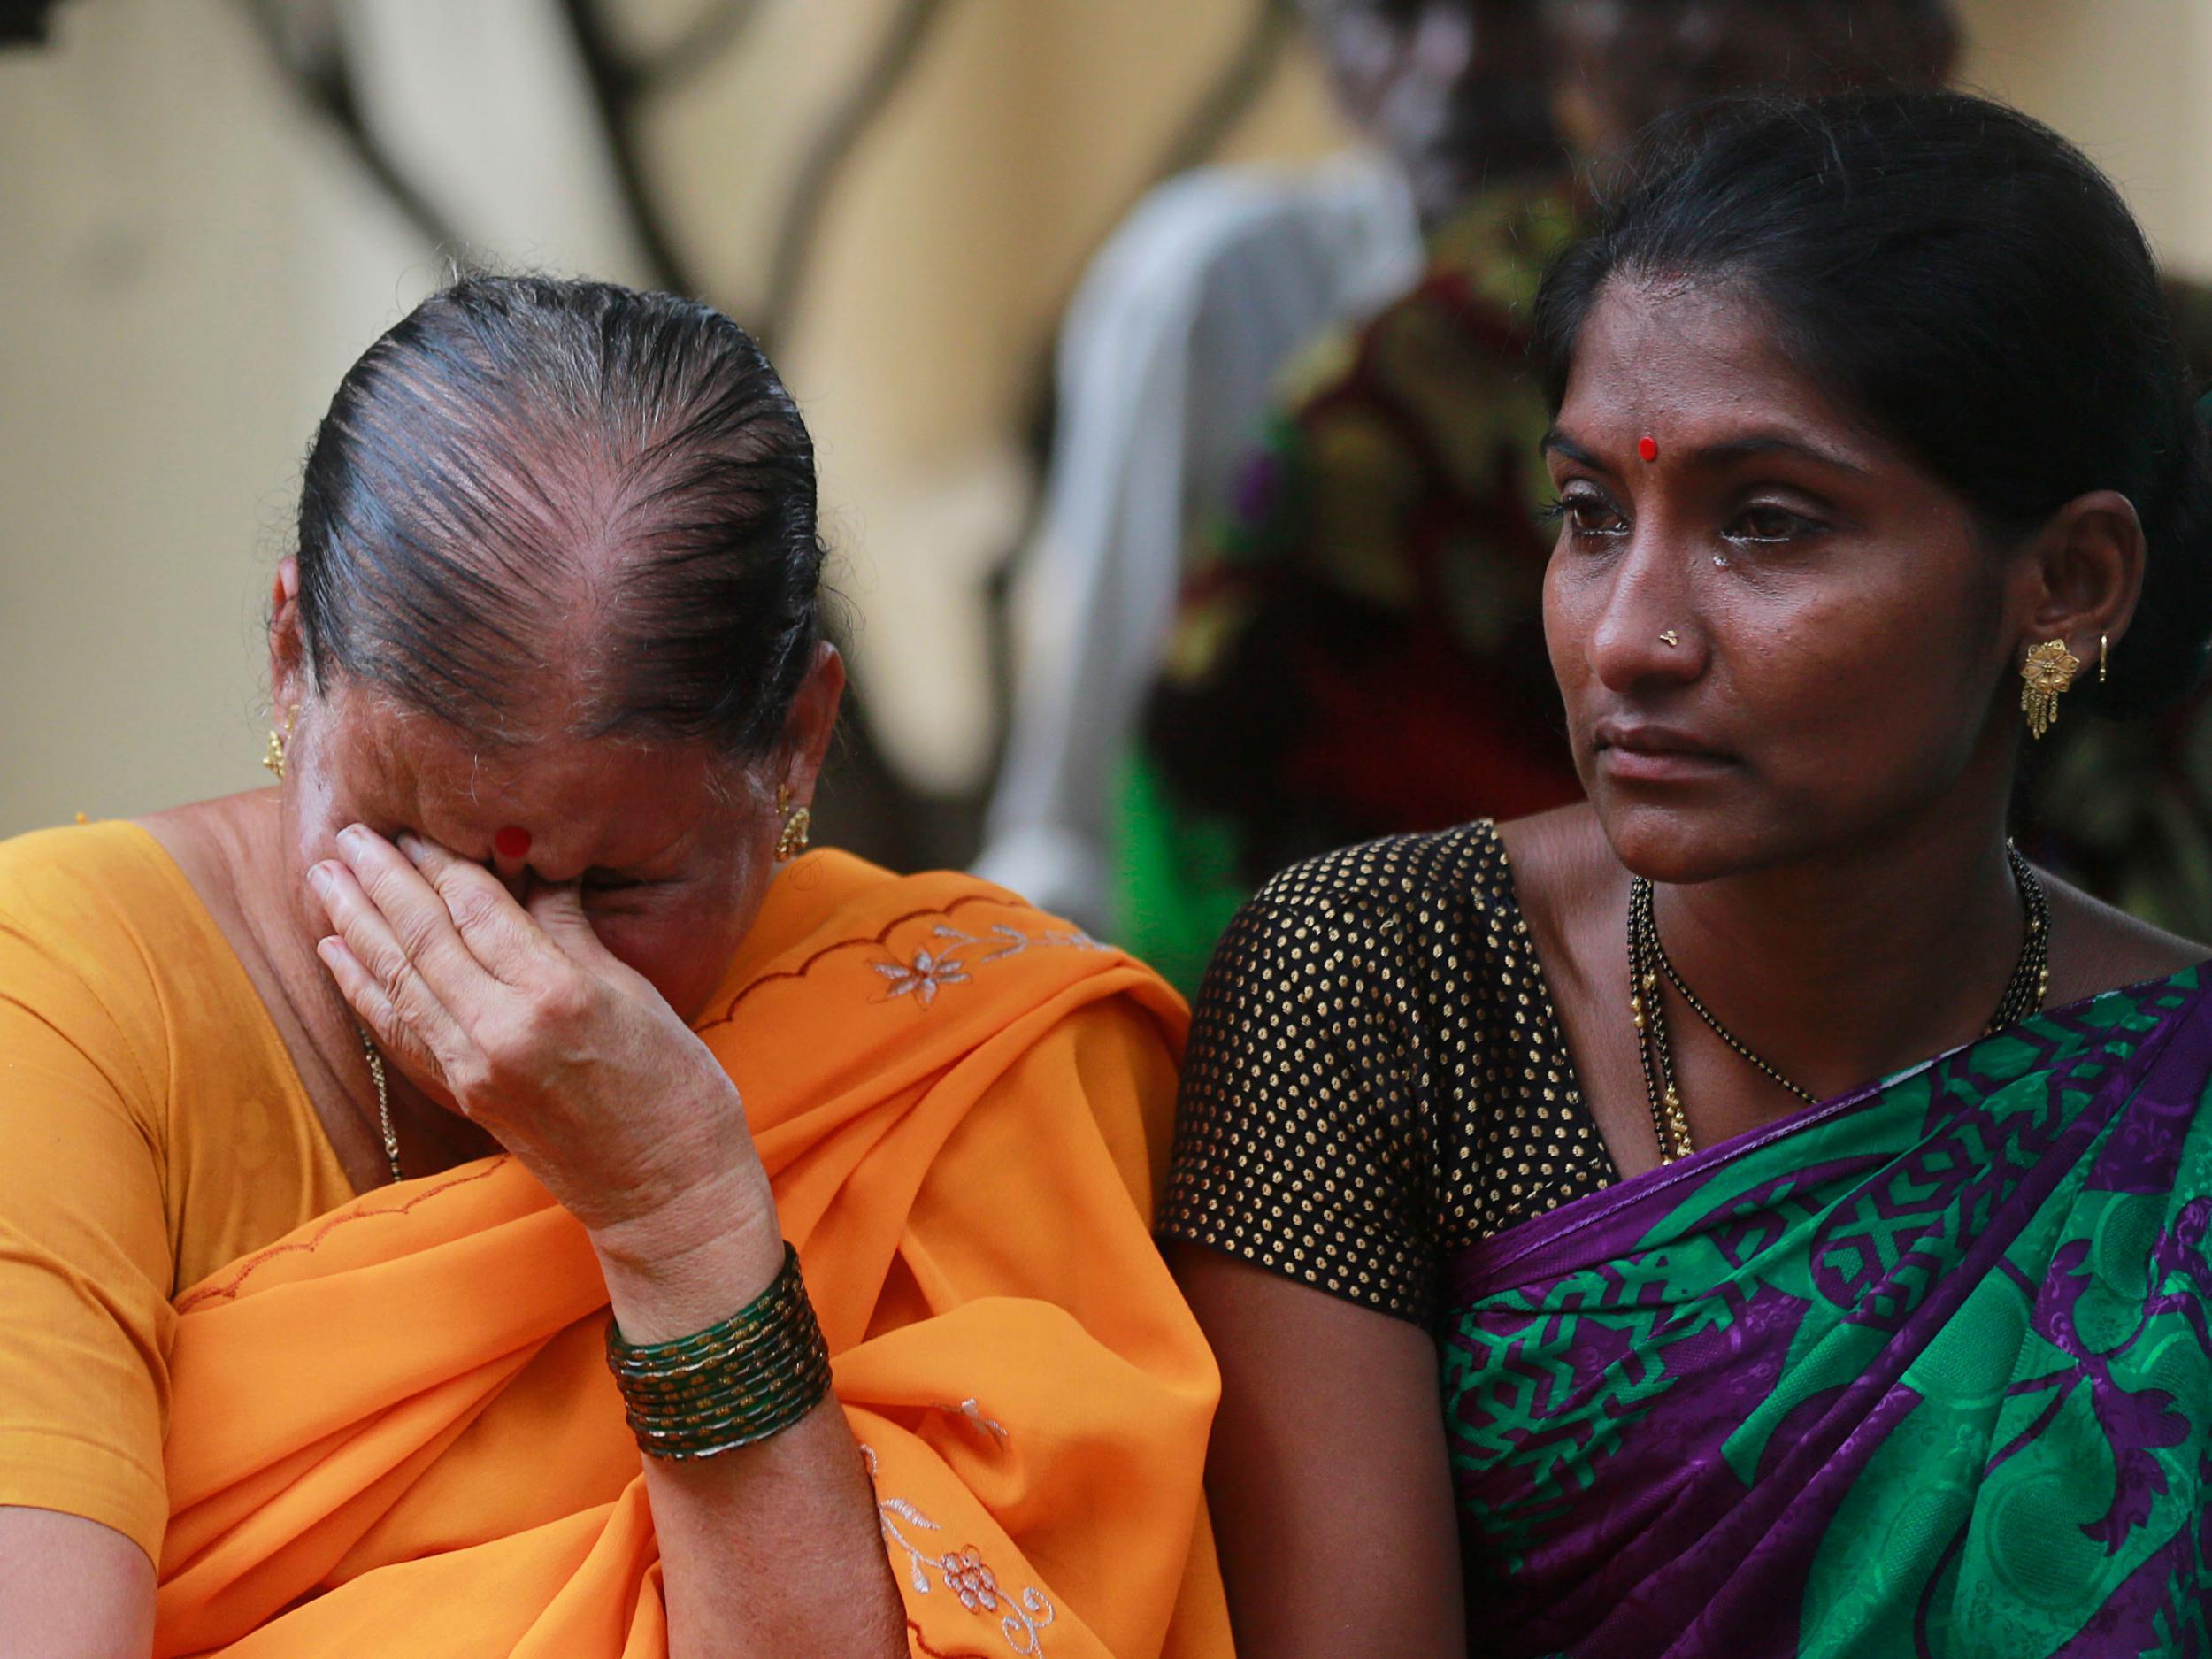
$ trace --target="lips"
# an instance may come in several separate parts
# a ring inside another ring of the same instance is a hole
[[[1608,718],[1596,723],[1592,733],[1598,748],[1623,749],[1638,754],[1692,756],[1715,759],[1727,759],[1726,752],[1687,729],[1644,719]]]
[[[1609,774],[1624,780],[1655,782],[1681,781],[1704,776],[1732,764],[1732,757],[1692,731],[1648,720],[1609,718],[1598,722],[1592,733],[1598,763]]]

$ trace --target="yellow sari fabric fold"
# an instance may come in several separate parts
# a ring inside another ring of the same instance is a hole
[[[899,879],[826,852],[783,873],[701,1033],[737,1082],[834,1357],[835,1389],[874,1472],[882,1533],[918,1655],[1227,1655],[1231,1648],[1200,1497],[1205,1440],[1218,1385],[1211,1359],[1148,1236],[1186,1014],[1152,973],[994,888],[953,874]],[[606,1294],[584,1233],[513,1159],[499,1157],[369,1194],[216,1274],[179,1299],[166,1465],[172,1517],[160,1562],[156,1655],[651,1655],[666,1651],[657,1558],[639,1462],[602,1356]]]

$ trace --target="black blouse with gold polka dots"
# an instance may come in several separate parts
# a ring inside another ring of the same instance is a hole
[[[1213,1247],[1328,1292],[1434,1328],[1445,1264],[1465,1245],[1613,1182],[1617,1172],[1581,1097],[1494,825],[1486,820],[1437,833],[1388,838],[1314,858],[1277,874],[1240,913],[1217,948],[1201,993],[1181,1086],[1172,1173],[1157,1225],[1161,1235]]]

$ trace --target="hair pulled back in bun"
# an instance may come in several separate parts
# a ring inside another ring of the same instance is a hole
[[[743,759],[772,750],[824,629],[814,448],[796,406],[756,342],[729,318],[699,302],[594,281],[472,275],[429,297],[374,343],[346,374],[318,432],[305,469],[297,528],[301,622],[317,681],[351,677],[492,741],[515,733],[515,710],[552,675],[573,690],[584,733],[710,742]]]

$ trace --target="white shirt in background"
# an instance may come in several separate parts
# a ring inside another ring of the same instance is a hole
[[[1377,310],[1417,280],[1423,259],[1419,228],[1404,180],[1378,157],[1347,153],[1307,170],[1217,165],[1161,184],[1141,203],[1094,259],[1065,316],[1057,354],[1057,426],[1040,529],[1024,557],[1014,609],[1015,684],[1007,745],[975,872],[1103,934],[1111,929],[1110,794],[1173,615],[1186,540],[1193,528],[1225,509],[1238,468],[1251,454],[1280,373],[1297,351],[1331,326]]]

